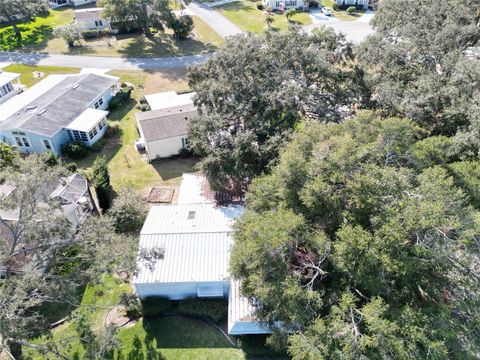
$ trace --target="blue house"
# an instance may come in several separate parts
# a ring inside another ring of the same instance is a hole
[[[62,145],[72,141],[82,141],[89,147],[99,140],[105,133],[107,126],[108,103],[117,90],[117,78],[105,75],[89,74],[82,74],[78,75],[65,75],[49,77],[15,98],[7,102],[0,107],[0,113],[7,114],[8,118],[4,119],[0,124],[0,140],[7,143],[16,148],[22,153],[41,153],[49,150],[59,156]]]

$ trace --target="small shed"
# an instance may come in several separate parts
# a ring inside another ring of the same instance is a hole
[[[149,160],[150,161],[161,158],[165,158],[178,155],[182,148],[186,147],[188,142],[187,135],[187,126],[189,119],[197,114],[196,108],[193,103],[145,112],[140,112],[136,114],[137,126]]]
[[[104,8],[89,8],[83,9],[75,10],[75,23],[81,27],[86,30],[94,30],[109,29],[111,28],[110,21],[103,16]]]

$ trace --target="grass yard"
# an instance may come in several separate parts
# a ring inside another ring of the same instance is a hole
[[[18,64],[13,64],[4,68],[5,71],[8,71],[21,74],[20,82],[28,88],[34,85],[46,77],[51,74],[72,74],[80,72],[80,68],[63,67],[47,66],[34,66]],[[34,77],[33,72],[40,72],[44,74],[42,78]]]
[[[147,37],[142,34],[134,34],[110,36],[97,39],[87,40],[82,40],[82,46],[78,46],[70,49],[62,38],[52,38],[46,45],[43,51],[50,53],[56,53],[70,55],[85,55],[119,57],[159,57],[180,56],[206,53],[214,51],[217,47],[223,43],[223,39],[209,26],[198,17],[193,17],[194,23],[193,38],[185,39],[181,40],[174,37],[172,29],[166,29],[164,33],[158,33],[151,37]]]
[[[142,155],[137,152],[134,146],[134,141],[139,137],[136,127],[135,112],[139,111],[136,107],[138,99],[146,94],[169,90],[182,91],[188,90],[188,86],[184,77],[187,70],[181,69],[171,69],[158,72],[134,71],[111,71],[111,75],[120,77],[121,81],[132,83],[135,87],[132,98],[128,104],[112,112],[109,116],[110,135],[104,138],[104,145],[100,152],[92,153],[85,159],[76,162],[81,170],[88,171],[96,157],[103,155],[107,158],[113,189],[117,190],[123,186],[130,186],[139,191],[147,187],[164,183],[178,185],[184,172],[193,172],[196,161],[190,158],[174,158],[148,163]]]
[[[153,317],[139,320],[131,327],[121,328],[117,333],[120,346],[115,352],[114,359],[119,360],[172,360],[176,359],[189,360],[230,360],[260,358],[264,359],[283,358],[283,355],[277,355],[264,346],[265,336],[254,336],[242,337],[237,348],[232,346],[214,326],[200,320],[181,317]],[[97,334],[104,329],[106,315],[119,301],[121,292],[131,293],[132,289],[130,285],[110,275],[105,275],[100,283],[93,285],[87,285],[80,299],[82,305],[73,311],[71,319],[51,331],[51,337],[45,336],[35,339],[34,343],[41,344],[45,342],[63,344],[59,347],[70,359],[83,359],[86,349],[78,337],[76,326],[79,318],[84,318]],[[25,358],[36,360],[44,359],[48,360],[59,359],[53,354],[45,355],[28,348],[23,348],[23,354]],[[50,320],[58,320],[57,317]]]
[[[22,48],[29,50],[42,50],[46,44],[53,36],[53,29],[58,26],[62,26],[72,22],[74,15],[74,9],[67,7],[56,10],[50,10],[49,14],[47,15],[37,17],[33,22],[19,24],[18,26],[21,31],[23,39],[21,43],[18,43],[13,27],[7,26],[0,28],[0,51],[10,51]]]
[[[244,30],[257,33],[262,33],[266,30],[266,25],[264,11],[258,10],[256,6],[258,2],[245,0],[235,2],[215,7],[222,14],[234,23]],[[274,20],[271,26],[272,30],[280,31],[284,31],[288,29],[289,23],[285,15],[272,13]],[[313,23],[310,17],[307,13],[300,12],[293,16],[291,21],[292,24],[305,25]]]
[[[334,5],[336,4],[335,0],[322,0],[321,2],[321,6],[325,6],[330,8],[332,12],[333,16],[334,16],[340,20],[345,21],[354,21],[356,20],[363,15],[366,11],[364,10],[356,10],[355,14],[350,15],[344,10],[334,10]]]

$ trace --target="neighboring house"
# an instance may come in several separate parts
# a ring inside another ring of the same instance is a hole
[[[370,2],[370,0],[336,0],[336,4],[341,7],[344,8],[346,8],[352,6],[356,6],[357,8],[361,8],[367,10]]]
[[[276,0],[263,0],[263,5],[273,11],[283,11],[289,9],[295,9],[306,10],[308,7],[308,1],[300,0],[282,0],[284,1]]]
[[[13,96],[24,90],[19,80],[20,74],[10,72],[6,72],[0,69],[0,104],[2,104]]]
[[[147,101],[153,109],[150,111],[136,113],[137,126],[141,138],[136,143],[138,148],[144,148],[149,161],[178,155],[182,148],[185,148],[188,142],[187,133],[187,124],[190,118],[198,113],[192,99],[192,94],[186,94],[184,95],[177,95],[180,99],[173,97],[172,102],[164,101],[158,101],[147,96]]]
[[[117,90],[118,78],[106,75],[88,74],[78,75],[58,75],[50,76],[18,96],[12,101],[8,101],[0,106],[0,134],[1,140],[16,148],[22,153],[41,153],[47,151],[51,151],[57,155],[60,154],[62,145],[72,141],[82,141],[88,146],[92,145],[104,135],[107,125],[108,103]]]
[[[111,29],[110,20],[103,18],[103,8],[91,8],[85,9],[75,10],[75,23],[79,25],[82,29],[89,30]]]
[[[80,6],[91,3],[95,3],[97,1],[95,0],[50,0],[50,5],[53,9],[54,8],[61,6],[68,6],[66,5],[73,6]]]
[[[158,205],[151,208],[140,234],[139,252],[150,249],[164,249],[164,256],[152,264],[139,257],[137,265],[138,271],[132,282],[140,299],[155,296],[178,300],[189,298],[228,298],[228,332],[233,335],[260,334],[270,333],[269,328],[255,319],[255,312],[258,304],[240,295],[238,282],[232,279],[229,273],[229,263],[230,251],[233,244],[232,227],[235,220],[243,211],[243,206],[226,206],[218,207],[201,194],[189,193],[182,197],[182,201],[188,201],[188,197],[199,204]],[[185,189],[184,180],[189,179],[188,185],[198,182],[192,187],[199,190],[204,187],[201,177],[192,176],[184,177],[180,192]]]
[[[45,184],[44,188],[38,190],[42,195],[46,201],[49,199],[57,201],[63,214],[70,222],[72,226],[72,231],[76,231],[78,227],[87,217],[96,212],[96,207],[88,187],[88,181],[82,176],[78,174],[73,174],[67,177],[60,178],[58,183],[54,184]],[[0,236],[7,238],[11,235],[7,227],[3,222],[7,223],[19,221],[19,209],[0,209],[0,216],[2,222],[0,225]],[[11,262],[13,272],[20,272],[24,270],[25,266],[30,265],[33,259],[34,264],[36,259],[27,251],[20,253],[13,258]],[[15,187],[5,182],[0,185],[0,201],[4,201],[16,191]],[[0,267],[0,277],[5,270]]]

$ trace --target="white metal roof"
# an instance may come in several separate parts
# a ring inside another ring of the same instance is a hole
[[[80,114],[77,118],[68,125],[67,128],[74,130],[82,131],[87,132],[91,130],[100,120],[106,117],[109,111],[105,111],[97,109],[87,108],[84,112]]]
[[[145,97],[152,110],[166,109],[167,108],[181,106],[191,104],[193,104],[193,100],[194,93],[178,94],[174,91],[169,91],[147,95]]]
[[[0,86],[2,86],[6,84],[19,78],[20,76],[20,74],[16,73],[1,71],[0,69]]]
[[[185,233],[216,232],[229,232],[235,218],[242,214],[243,208],[240,206],[215,207],[211,204],[180,204],[178,205],[158,205],[151,208],[141,231],[141,235],[152,234]]]
[[[249,299],[241,295],[240,290],[240,282],[232,279],[230,283],[230,287],[228,311],[228,332],[234,334],[241,334],[243,330],[239,329],[235,330],[234,327],[241,323],[245,323],[249,324],[244,333],[247,334],[266,334],[271,332],[267,325],[259,322],[256,318],[255,313],[257,305],[252,303]]]
[[[232,240],[231,233],[227,232],[217,232],[215,233],[187,233],[171,234],[141,235],[139,247],[144,249],[163,248],[165,252],[163,259],[157,260],[152,269],[140,261],[138,263],[138,272],[133,281],[134,284],[146,283],[163,283],[196,282],[223,281],[227,280],[229,276],[228,269],[228,264]]]
[[[201,204],[212,203],[212,200],[208,199],[204,191],[207,185],[207,181],[205,177],[198,174],[184,173],[182,177],[182,181],[180,186],[179,193],[177,201],[178,204]]]

